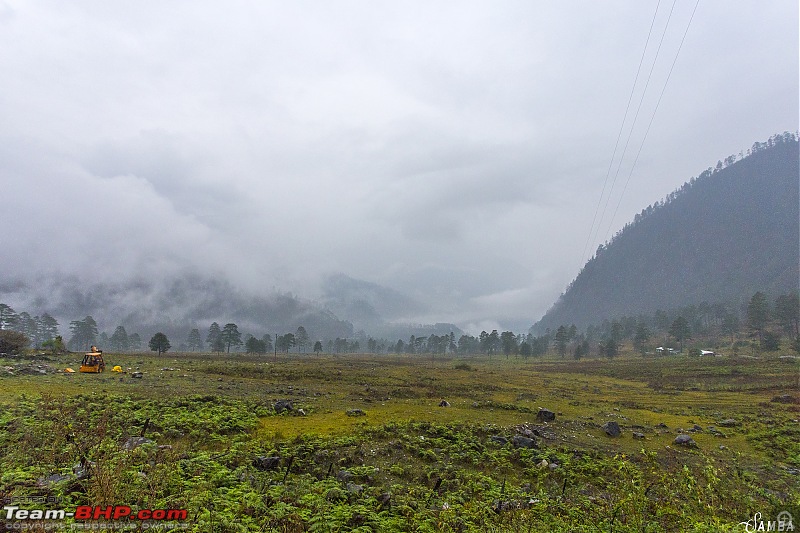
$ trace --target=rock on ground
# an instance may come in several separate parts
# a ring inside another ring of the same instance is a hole
[[[556,414],[549,410],[544,408],[540,408],[538,412],[536,417],[537,421],[542,422],[551,422],[555,420]]]
[[[253,459],[253,465],[256,469],[264,471],[274,470],[277,469],[280,463],[280,457],[272,456],[260,456]]]
[[[677,445],[688,447],[697,447],[696,443],[690,435],[684,434],[680,434],[674,439],[673,443]]]
[[[619,425],[616,421],[610,421],[605,423],[602,427],[606,434],[612,437],[617,437],[621,435],[621,429]]]
[[[127,451],[130,451],[142,445],[149,444],[154,444],[153,440],[143,437],[131,437],[123,444],[122,448]]]
[[[534,439],[521,435],[515,435],[511,440],[513,446],[519,448],[536,448],[536,442]]]
[[[278,400],[274,405],[274,409],[277,415],[285,411],[292,411],[293,407],[291,400]]]

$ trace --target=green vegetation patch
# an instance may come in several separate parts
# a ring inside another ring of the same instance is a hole
[[[19,376],[2,378],[26,394],[6,393],[0,416],[0,492],[12,498],[50,498],[54,509],[87,504],[189,509],[189,531],[573,531],[592,526],[602,531],[733,531],[756,512],[769,513],[798,504],[798,449],[797,408],[796,389],[783,387],[785,366],[771,368],[780,375],[773,388],[689,390],[669,386],[697,371],[697,366],[666,367],[666,363],[648,366],[637,380],[633,360],[525,363],[518,360],[469,360],[470,369],[455,369],[452,360],[298,358],[278,363],[255,358],[224,362],[175,355],[168,371],[163,360],[120,360],[145,372],[140,381],[125,375]],[[748,375],[763,369],[763,361],[749,360],[709,366],[722,384],[735,368]],[[674,379],[655,389],[649,374],[655,367]],[[679,433],[691,435],[697,447],[683,447],[673,442]],[[617,422],[623,434],[611,438],[603,427],[609,421]],[[540,406],[555,412],[555,421],[536,420]],[[396,389],[416,390],[416,397],[395,397]],[[579,371],[585,363],[597,367],[595,375]],[[364,416],[347,416],[351,409],[360,409]],[[292,409],[277,409],[282,402],[292,402]]]

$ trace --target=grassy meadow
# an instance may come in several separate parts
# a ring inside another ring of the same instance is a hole
[[[215,532],[268,531],[743,531],[756,512],[770,520],[786,509],[800,522],[800,362],[790,357],[647,357],[624,355],[613,360],[508,359],[503,356],[464,358],[422,355],[271,355],[107,354],[108,371],[98,375],[62,372],[79,366],[79,355],[0,359],[0,445],[3,451],[0,490],[8,502],[47,501],[48,507],[70,509],[80,505],[127,505],[143,509],[187,508],[186,530]],[[616,421],[622,434],[609,437],[603,425]],[[691,447],[673,443],[680,433],[692,436]],[[542,408],[556,413],[553,422],[536,418]],[[292,409],[276,413],[280,400],[291,400]],[[109,371],[120,364],[123,374]]]

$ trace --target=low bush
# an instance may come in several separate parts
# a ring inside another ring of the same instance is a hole
[[[23,334],[15,331],[7,330],[0,330],[0,353],[11,354],[16,354],[21,352],[29,343],[29,339]]]

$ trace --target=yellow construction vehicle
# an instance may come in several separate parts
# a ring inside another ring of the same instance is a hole
[[[85,353],[82,364],[81,365],[79,371],[83,373],[99,373],[105,371],[105,363],[103,357],[103,352],[95,346],[91,346],[91,351]]]

